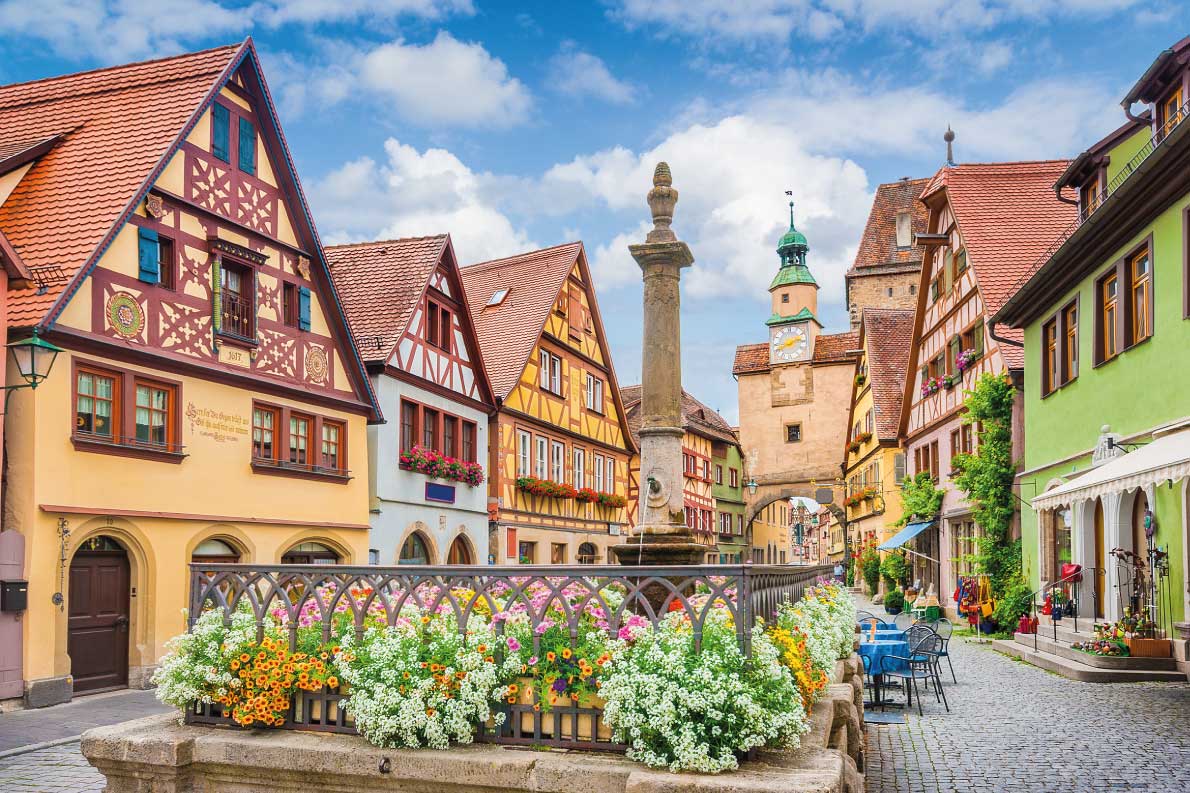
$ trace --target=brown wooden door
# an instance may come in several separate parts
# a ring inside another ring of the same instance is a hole
[[[1095,508],[1094,519],[1095,565],[1097,569],[1094,574],[1094,588],[1096,597],[1095,616],[1101,619],[1105,614],[1105,591],[1106,561],[1104,511],[1102,501],[1097,499]]]
[[[122,550],[80,550],[73,559],[70,571],[68,652],[70,656],[75,694],[127,686],[128,672],[130,570],[126,552]]]

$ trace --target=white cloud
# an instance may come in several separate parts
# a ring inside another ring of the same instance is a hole
[[[436,147],[421,151],[391,138],[384,145],[386,160],[380,164],[367,157],[348,162],[316,183],[310,193],[321,230],[327,243],[450,233],[460,262],[467,263],[500,257],[537,247],[536,243],[495,206],[483,200],[481,185],[489,176],[475,173],[450,152]]]
[[[863,35],[880,30],[895,30],[930,39],[958,31],[983,31],[1011,21],[1045,22],[1086,15],[1103,16],[1139,4],[1140,0],[897,0],[733,0],[621,0],[610,14],[630,28],[645,27],[667,35],[691,36],[709,42],[724,40],[783,40],[792,36],[822,41],[845,33]]]
[[[276,28],[288,24],[342,23],[366,20],[391,21],[403,18],[438,20],[454,15],[474,14],[472,0],[297,0],[260,0],[234,5],[214,0],[38,0],[0,0],[0,28],[6,37],[25,37],[48,43],[56,53],[69,57],[93,56],[115,64],[149,56],[176,53],[210,41],[245,35],[257,24]]]
[[[549,82],[554,89],[562,93],[578,97],[591,97],[615,104],[630,104],[636,100],[636,89],[630,83],[617,79],[611,72],[604,61],[598,57],[577,48],[573,42],[565,42],[549,64]]]
[[[488,126],[506,127],[526,122],[532,103],[529,92],[519,80],[510,76],[504,63],[493,56],[479,43],[462,42],[445,32],[439,32],[433,41],[424,45],[409,44],[399,40],[382,45],[364,54],[357,68],[357,74],[365,88],[392,101],[400,114],[411,122],[425,125]]]

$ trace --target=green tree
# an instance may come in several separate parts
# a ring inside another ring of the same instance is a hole
[[[902,481],[900,495],[902,506],[902,516],[894,525],[901,527],[913,520],[928,520],[937,516],[941,508],[944,492],[935,486],[933,479],[928,471],[923,471],[912,477],[907,477]]]
[[[1021,543],[1011,537],[1016,498],[1012,490],[1017,469],[1014,464],[1011,433],[1013,406],[1017,392],[1008,376],[985,373],[967,393],[963,422],[978,427],[978,445],[975,453],[956,455],[951,464],[957,474],[953,480],[974,507],[973,516],[981,530],[974,556],[977,571],[989,576],[993,597],[1001,600],[1021,579]]]

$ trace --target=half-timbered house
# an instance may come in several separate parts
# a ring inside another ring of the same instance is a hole
[[[915,237],[924,250],[912,342],[900,420],[900,436],[912,474],[928,471],[945,494],[938,520],[913,523],[916,536],[901,531],[889,542],[912,543],[915,579],[936,586],[943,605],[950,606],[957,576],[974,572],[970,559],[976,548],[977,528],[970,505],[951,482],[951,457],[976,450],[977,428],[962,421],[965,394],[984,373],[1009,374],[1020,392],[1024,360],[1021,331],[989,326],[987,319],[1007,300],[1047,247],[1075,217],[1076,208],[1055,198],[1053,184],[1067,166],[1066,160],[944,166],[921,192],[929,213],[926,230]],[[1022,444],[1020,398],[1014,411],[1013,446],[1019,450]]]
[[[489,503],[491,534],[488,553],[500,563],[559,564],[612,562],[607,549],[622,540],[627,524],[627,476],[632,443],[583,245],[576,242],[464,267],[460,272],[479,343],[498,409],[490,423]]]
[[[486,563],[488,556],[488,514],[483,472],[487,467],[488,418],[494,407],[449,235],[433,236],[327,247],[326,253],[334,279],[344,303],[357,346],[388,423],[369,428],[369,481],[372,500],[372,545],[383,563],[460,564]]]
[[[362,563],[368,559],[367,422],[380,418],[332,282],[251,40],[240,45],[0,88],[0,142],[39,141],[38,155],[5,178],[0,228],[38,286],[10,300],[10,340],[37,334],[63,348],[48,378],[35,390],[14,391],[7,412],[4,535],[19,534],[29,593],[18,671],[28,705],[52,704],[78,693],[145,684],[169,637],[183,630],[190,561]]]

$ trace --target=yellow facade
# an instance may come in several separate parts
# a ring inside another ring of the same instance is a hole
[[[627,527],[627,508],[533,494],[517,486],[517,479],[527,476],[628,498],[629,444],[614,385],[614,377],[606,360],[606,345],[589,290],[589,276],[582,261],[574,265],[562,288],[517,383],[505,399],[492,423],[492,475],[489,480],[500,527],[498,542],[491,544],[492,553],[500,563],[614,563],[608,549],[621,541]],[[560,395],[541,387],[541,352],[560,358],[561,376]],[[588,373],[602,382],[602,410],[588,409],[586,401]],[[522,437],[529,438],[529,455],[522,458]]]
[[[364,377],[322,282],[310,275],[321,256],[311,245],[312,233],[294,231],[303,209],[287,206],[258,114],[253,186],[276,201],[267,230],[237,216],[237,204],[205,206],[193,170],[210,149],[212,111],[207,108],[146,197],[69,299],[48,337],[65,349],[41,387],[14,393],[6,416],[8,469],[3,528],[22,534],[30,596],[24,620],[23,672],[27,698],[43,705],[71,697],[81,662],[70,653],[75,621],[89,606],[77,588],[80,560],[107,546],[127,571],[127,584],[113,595],[127,603],[127,615],[115,624],[111,653],[127,655],[104,688],[145,685],[169,638],[184,629],[192,557],[202,542],[217,539],[243,563],[273,564],[301,543],[314,543],[341,563],[368,562],[367,424],[374,411]],[[213,330],[221,315],[213,296],[220,288],[217,250],[222,243],[250,258],[254,338],[225,338]],[[138,279],[138,230],[151,226],[173,241],[178,265],[176,289]],[[279,423],[273,457],[263,458],[254,444],[254,408],[275,409],[278,422],[291,415],[331,434],[292,432],[293,443],[305,437],[300,465],[287,458]],[[168,442],[141,439],[141,388],[145,384],[163,388]],[[88,370],[111,376],[115,397],[104,435],[84,381]],[[308,327],[300,329],[282,324],[282,282],[309,289]],[[248,90],[223,88],[219,102],[232,107],[251,107]],[[20,381],[10,366],[7,382]]]
[[[878,439],[869,417],[873,415],[874,409],[871,384],[866,377],[863,385],[855,388],[852,407],[852,425],[848,447],[845,454],[845,491],[844,506],[848,520],[848,538],[856,548],[883,542],[897,532],[895,525],[902,515],[898,476],[904,476],[904,454],[896,442]],[[859,370],[866,371],[865,360],[861,358]]]
[[[793,561],[792,531],[790,520],[790,507],[788,501],[780,500],[772,503],[762,509],[755,517],[752,523],[752,542],[753,562],[761,564],[787,564]]]

